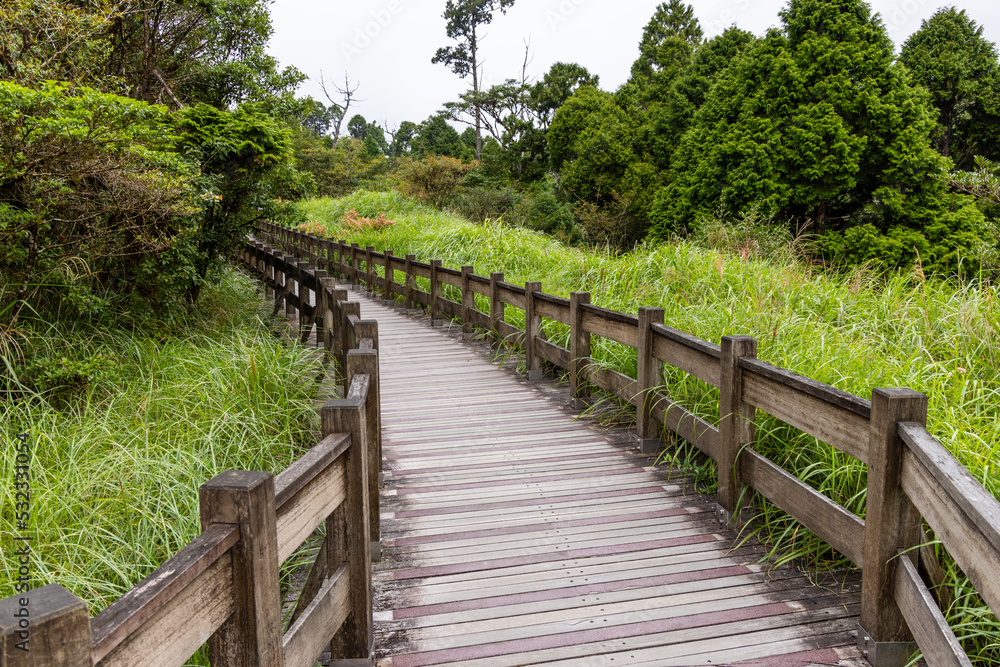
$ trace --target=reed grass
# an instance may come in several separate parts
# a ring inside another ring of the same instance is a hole
[[[99,359],[87,381],[70,389],[29,394],[5,408],[0,420],[0,440],[4,445],[0,465],[0,530],[6,545],[0,557],[0,598],[12,594],[17,569],[6,541],[20,532],[13,523],[13,441],[19,433],[26,432],[32,445],[30,535],[33,539],[32,584],[59,583],[89,603],[91,614],[97,614],[199,534],[198,486],[226,469],[264,470],[279,473],[315,442],[316,417],[313,402],[316,364],[304,349],[282,345],[261,319],[258,286],[247,277],[231,271],[219,287],[207,288],[198,310],[179,324],[168,326],[151,321],[135,328],[23,321],[29,353],[48,359]],[[192,664],[208,664],[199,655]]]
[[[866,398],[879,387],[909,387],[929,395],[928,428],[991,493],[1000,498],[1000,421],[996,410],[1000,402],[1000,288],[985,281],[956,284],[926,280],[918,270],[911,275],[880,276],[861,267],[846,275],[831,275],[794,259],[770,261],[725,254],[683,242],[655,246],[642,245],[625,254],[568,247],[550,237],[496,220],[476,225],[454,215],[427,208],[397,193],[359,192],[339,200],[321,199],[301,204],[306,216],[327,226],[328,236],[417,256],[418,260],[441,259],[445,266],[473,265],[480,276],[501,270],[509,283],[541,280],[545,292],[566,297],[572,291],[589,291],[594,304],[632,314],[643,305],[663,307],[667,324],[717,344],[725,334],[757,337],[759,358]],[[773,418],[758,417],[756,449],[846,507],[863,516],[865,502],[866,466]],[[977,665],[1000,665],[1000,624],[948,556],[942,552],[955,600],[946,614]],[[847,564],[819,540],[774,508],[760,502],[756,534],[773,546],[776,557],[816,566],[841,566]],[[663,385],[669,396],[710,421],[717,422],[718,391],[678,370],[666,369]],[[635,373],[635,351],[594,336],[594,358],[622,372]],[[343,230],[338,222],[350,208],[369,218],[383,212],[396,224],[378,231]],[[682,445],[670,453],[675,463],[688,465],[704,481],[714,476],[713,468]],[[566,338],[563,325],[546,323],[546,332],[557,342]],[[513,324],[523,323],[523,312],[507,307]]]

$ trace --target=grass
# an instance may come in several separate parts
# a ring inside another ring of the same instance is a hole
[[[7,404],[0,420],[0,481],[0,530],[5,544],[0,560],[0,598],[13,594],[17,569],[9,546],[12,535],[24,534],[14,525],[14,461],[12,443],[24,431],[32,445],[30,535],[33,539],[32,586],[59,583],[89,603],[92,615],[99,612],[199,534],[198,486],[227,468],[280,472],[314,443],[317,423],[313,402],[315,366],[304,349],[284,346],[258,317],[260,298],[253,280],[232,271],[218,288],[206,289],[198,311],[172,329],[150,323],[140,329],[75,325],[51,326],[35,322],[25,324],[26,345],[31,355],[65,368],[87,367],[87,378],[57,376],[46,390]]]
[[[544,291],[565,297],[572,291],[589,291],[595,304],[631,314],[644,305],[664,307],[666,324],[716,343],[725,335],[751,335],[758,339],[759,358],[866,398],[878,387],[909,387],[929,395],[929,429],[992,494],[1000,498],[1000,420],[996,419],[1000,396],[1000,288],[985,282],[955,285],[924,280],[920,274],[880,277],[861,268],[846,276],[833,276],[796,262],[747,259],[683,243],[638,247],[626,254],[570,248],[547,236],[497,221],[476,225],[454,215],[426,208],[398,193],[359,192],[339,200],[319,199],[301,205],[308,218],[327,227],[330,236],[394,251],[398,255],[415,254],[419,260],[441,259],[445,266],[473,265],[480,276],[502,270],[508,282],[542,281]],[[865,466],[775,419],[759,417],[755,448],[841,504],[863,515],[866,480]],[[947,615],[977,664],[1000,664],[1000,624],[951,560],[945,556],[955,600]],[[800,558],[811,564],[842,564],[825,544],[780,513],[760,502],[761,523],[757,533],[783,558]],[[666,370],[663,383],[671,397],[711,421],[717,421],[717,391],[677,370]],[[595,358],[623,372],[635,373],[635,351],[595,337]],[[384,212],[396,224],[381,231],[342,231],[338,222],[350,208],[369,218]],[[697,463],[682,446],[674,456],[700,466],[703,479],[712,475],[711,466]],[[565,340],[565,327],[549,322],[545,329],[555,341]],[[511,307],[512,320],[524,315]]]

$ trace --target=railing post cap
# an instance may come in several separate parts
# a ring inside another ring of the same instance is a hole
[[[227,470],[200,485],[200,490],[217,490],[254,488],[261,484],[263,484],[274,477],[273,473],[261,471]]]
[[[877,388],[872,390],[872,396],[873,400],[878,396],[887,400],[895,401],[900,400],[927,400],[927,395],[909,388],[902,387],[898,388]]]

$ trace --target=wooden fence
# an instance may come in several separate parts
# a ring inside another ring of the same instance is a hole
[[[932,588],[944,599],[944,575],[926,538],[921,518],[928,524],[995,614],[1000,608],[1000,504],[926,429],[927,397],[909,389],[876,389],[869,401],[756,358],[756,340],[743,336],[724,337],[719,346],[666,326],[661,308],[640,308],[636,316],[591,305],[589,293],[577,292],[566,298],[545,294],[537,281],[521,286],[505,282],[501,273],[478,276],[469,265],[458,270],[444,267],[441,261],[418,262],[414,256],[396,257],[391,250],[380,252],[264,223],[259,229],[257,252],[268,254],[273,246],[410,308],[427,307],[434,322],[449,314],[461,319],[466,334],[478,327],[524,349],[528,376],[540,377],[543,361],[568,371],[574,404],[582,407],[594,385],[635,406],[640,449],[659,448],[663,426],[717,461],[719,474],[718,512],[721,522],[738,522],[743,489],[751,487],[862,568],[862,607],[858,640],[865,657],[876,667],[904,664],[914,650],[913,639],[932,665],[967,665],[971,663],[945,620]],[[867,507],[864,520],[796,478],[752,448],[756,410],[764,411],[868,465]],[[662,391],[664,363],[720,389],[718,428],[675,403]],[[606,338],[637,350],[637,377],[633,378],[592,362],[591,335]],[[559,322],[570,328],[569,350],[555,345],[540,336],[543,319]],[[504,320],[506,306],[524,310],[525,329],[515,328]],[[445,299],[444,286],[456,287],[461,300]],[[489,303],[489,312],[478,310],[476,296]],[[425,279],[428,289],[420,289],[416,279]]]
[[[182,666],[206,641],[212,667],[311,667],[326,647],[346,664],[373,659],[371,571],[372,549],[378,547],[378,474],[381,458],[377,323],[361,319],[357,303],[347,303],[347,294],[302,265],[291,268],[272,257],[272,264],[284,272],[274,305],[300,309],[321,323],[327,351],[338,359],[344,380],[343,398],[327,402],[321,409],[322,441],[280,474],[228,470],[199,487],[202,534],[119,599],[91,620],[86,603],[55,584],[0,600],[0,663],[3,667]],[[327,533],[285,630],[282,626],[279,568],[322,523]],[[309,289],[316,292],[315,300],[302,298]]]

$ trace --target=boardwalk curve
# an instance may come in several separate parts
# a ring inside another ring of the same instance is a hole
[[[381,499],[383,561],[374,575],[376,648],[384,666],[565,664],[570,665],[624,665],[765,664],[769,665],[856,664],[857,591],[820,589],[794,568],[771,570],[757,563],[762,553],[749,546],[734,550],[734,534],[720,530],[711,501],[651,466],[652,459],[629,450],[620,433],[604,432],[579,420],[527,383],[500,369],[478,351],[440,330],[353,292],[365,316],[379,321],[385,483]]]

